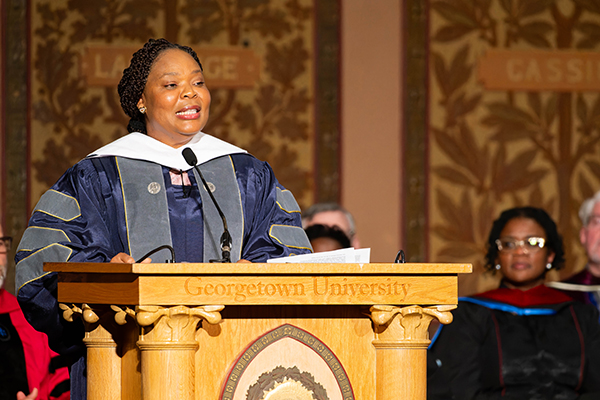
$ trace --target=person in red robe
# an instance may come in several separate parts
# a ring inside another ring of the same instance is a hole
[[[15,296],[5,290],[4,283],[7,272],[7,253],[10,249],[12,238],[4,235],[0,226],[0,399],[39,400],[69,400],[69,375],[67,367],[61,367],[60,357],[49,348],[47,335],[35,330],[26,320]]]

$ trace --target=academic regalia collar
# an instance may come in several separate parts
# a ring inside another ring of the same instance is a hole
[[[587,268],[563,281],[556,281],[547,283],[546,285],[555,289],[570,292],[569,294],[579,300],[588,296],[588,293],[596,292],[600,291],[600,278],[593,275]]]
[[[9,313],[19,309],[19,305],[16,298],[11,294],[3,288],[0,288],[0,314]]]
[[[600,285],[600,278],[593,275],[586,266],[586,268],[574,275],[566,279],[565,282],[569,283],[573,283],[585,285]]]
[[[526,291],[522,291],[518,289],[510,289],[503,285],[500,288],[468,297],[459,297],[459,309],[460,307],[460,302],[470,303],[485,307],[489,309],[510,313],[514,315],[526,317],[555,315],[558,310],[562,308],[564,303],[568,303],[574,301],[572,298],[559,291],[548,287],[542,284]],[[431,349],[442,329],[438,329],[431,341],[431,343],[428,348]]]
[[[196,155],[199,165],[216,158],[226,155],[240,153],[246,153],[246,151],[233,145],[201,132],[195,135],[186,145],[176,149],[161,142],[145,134],[138,132],[133,132],[102,147],[89,155],[88,158],[111,156],[117,156],[153,162],[167,167],[179,170],[187,170],[191,168],[185,160],[182,154],[183,149],[187,147],[191,148]]]
[[[503,287],[476,295],[473,297],[487,299],[520,307],[532,307],[548,305],[553,305],[573,301],[571,297],[560,291],[548,287],[542,284],[525,291]]]

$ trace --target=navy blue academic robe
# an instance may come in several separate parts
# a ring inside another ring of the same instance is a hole
[[[44,273],[41,264],[46,261],[64,262],[108,262],[119,252],[130,253],[123,197],[116,157],[85,158],[68,170],[50,190],[52,197],[65,200],[62,206],[51,205],[52,210],[36,209],[30,219],[29,226],[16,254],[18,299],[28,321],[38,330],[46,333],[52,348],[60,354],[70,357],[73,363],[71,373],[71,394],[73,399],[84,399],[86,395],[85,378],[85,347],[82,341],[84,331],[82,321],[68,322],[62,318],[57,301],[57,273]],[[279,184],[269,165],[246,153],[221,156],[230,157],[239,190],[235,195],[240,197],[243,216],[243,237],[240,258],[255,262],[264,262],[268,259],[311,252],[310,245],[301,227],[300,210],[290,193]],[[202,202],[192,169],[188,169],[191,187],[171,184],[171,168],[162,166],[167,197],[171,236],[177,260],[191,262],[204,262],[202,249],[204,240]],[[273,234],[274,226],[285,231],[284,239]],[[40,245],[23,248],[26,235],[29,243],[38,241]],[[223,231],[221,225],[214,230]],[[165,260],[152,260],[159,263]]]

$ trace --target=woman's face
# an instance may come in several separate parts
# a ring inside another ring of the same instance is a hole
[[[138,108],[146,107],[146,126],[148,135],[166,144],[175,148],[183,146],[198,132],[203,129],[207,122],[209,115],[209,108],[211,100],[210,93],[205,84],[203,74],[199,65],[188,53],[178,49],[169,49],[161,53],[154,63],[150,71],[142,97],[137,104]]]
[[[509,287],[515,289],[527,290],[543,283],[545,278],[546,265],[554,260],[554,252],[545,247],[541,248],[530,248],[525,244],[517,242],[518,245],[513,249],[498,250],[497,262],[501,267],[501,272],[504,277],[504,283]],[[499,239],[502,241],[519,241],[534,237],[547,239],[544,229],[533,219],[520,217],[509,220],[501,232]]]

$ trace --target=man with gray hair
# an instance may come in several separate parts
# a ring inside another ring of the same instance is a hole
[[[338,227],[347,235],[351,242],[352,247],[356,248],[360,248],[360,242],[356,233],[356,228],[354,219],[350,212],[340,205],[339,204],[330,202],[331,203],[317,203],[304,210],[302,214],[302,224],[304,229],[312,225],[319,224],[331,227]]]
[[[585,269],[562,282],[556,287],[567,291],[570,296],[585,303],[594,304],[600,311],[600,190],[594,196],[585,200],[580,207],[579,214],[582,223],[582,227],[580,231],[580,241],[586,252],[588,260]]]

